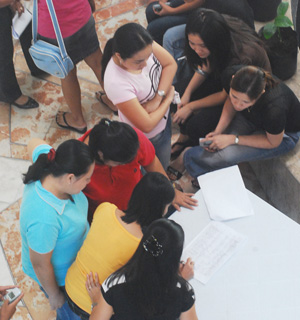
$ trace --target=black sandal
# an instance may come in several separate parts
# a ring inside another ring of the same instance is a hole
[[[172,148],[176,146],[180,146],[182,147],[172,153],[171,154],[171,161],[175,160],[184,150],[184,149],[190,145],[189,140],[188,141],[182,142],[176,142],[170,147]]]
[[[38,102],[33,99],[34,98],[28,97],[28,99],[26,103],[22,104],[22,105],[15,102],[11,103],[12,105],[17,107],[21,109],[30,109],[39,107],[39,106]]]
[[[102,91],[97,91],[95,94],[97,100],[107,107],[116,115],[118,115],[118,111],[117,110],[113,110],[108,104],[104,102],[103,97],[105,94],[106,96],[106,93]]]
[[[170,181],[174,182],[178,180],[182,177],[183,174],[177,170],[170,166],[168,166],[167,171],[166,171],[168,176],[170,180]],[[171,175],[175,176],[176,179],[172,178]]]

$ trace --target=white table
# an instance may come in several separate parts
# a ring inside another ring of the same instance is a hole
[[[204,285],[196,280],[191,281],[196,294],[196,309],[199,320],[300,320],[300,226],[289,218],[253,194],[248,190],[255,215],[248,217],[225,222],[225,224],[248,237],[245,246],[235,255]],[[195,196],[199,202],[199,206],[194,210],[183,209],[179,212],[174,213],[170,218],[180,224],[185,231],[185,244],[187,244],[211,221],[209,216],[200,190]]]

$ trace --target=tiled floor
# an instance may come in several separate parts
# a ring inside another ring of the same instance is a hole
[[[21,173],[26,171],[29,164],[28,157],[26,153],[26,146],[29,140],[34,137],[42,138],[55,147],[66,139],[79,137],[76,133],[58,128],[55,122],[55,116],[58,110],[67,109],[66,103],[62,95],[60,82],[57,78],[50,76],[43,80],[31,76],[24,59],[19,44],[15,45],[15,66],[19,83],[24,94],[32,95],[40,104],[40,108],[31,110],[22,110],[0,102],[0,175],[1,179],[0,190],[0,231],[1,241],[4,248],[7,260],[16,281],[25,293],[24,300],[26,307],[19,307],[13,319],[19,319],[50,320],[55,318],[55,312],[51,311],[48,302],[36,284],[22,272],[20,263],[21,247],[18,219],[22,186]],[[144,11],[144,6],[147,0],[96,0],[96,10],[95,14],[96,26],[102,49],[108,39],[120,25],[130,21],[138,22],[145,26],[146,22]],[[89,129],[102,117],[115,117],[109,110],[95,99],[94,92],[100,89],[95,76],[83,61],[78,66],[78,74],[80,81],[83,107]],[[249,166],[245,164],[241,168],[244,175],[246,186],[260,196],[265,197],[261,188]],[[299,76],[294,76],[289,82],[292,88],[299,92]],[[191,190],[190,181],[184,180],[183,186],[186,191]]]

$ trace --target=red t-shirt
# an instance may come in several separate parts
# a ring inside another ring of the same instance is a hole
[[[75,33],[85,25],[88,21],[92,14],[90,5],[88,0],[52,0],[58,22],[63,38],[69,37]],[[50,38],[55,40],[56,37],[50,15],[46,2],[46,0],[38,0],[38,33],[42,36]]]
[[[93,214],[98,205],[104,202],[109,202],[114,204],[121,210],[127,209],[128,203],[134,188],[142,177],[142,174],[140,168],[149,165],[154,160],[155,154],[155,150],[152,144],[144,134],[138,129],[134,128],[138,136],[140,146],[137,155],[133,161],[127,164],[114,167],[110,167],[105,165],[96,164],[90,183],[86,187],[83,191],[87,197],[89,202],[89,218]],[[78,140],[84,141],[89,134],[91,130],[89,130]]]

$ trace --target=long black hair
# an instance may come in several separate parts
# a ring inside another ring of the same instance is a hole
[[[203,41],[210,53],[207,59],[209,62],[211,70],[219,74],[230,64],[252,64],[251,60],[245,51],[245,47],[252,50],[258,54],[264,52],[264,46],[262,42],[258,37],[255,31],[244,22],[237,18],[226,15],[223,15],[213,10],[199,8],[190,15],[185,29],[186,39],[185,50],[188,61],[194,69],[199,65],[201,66],[207,62],[206,59],[200,58],[194,50],[190,46],[188,40],[188,35],[193,34],[198,35]]]
[[[37,160],[29,167],[28,172],[24,176],[24,185],[38,180],[43,180],[46,176],[51,175],[58,177],[67,174],[71,173],[78,177],[88,172],[89,168],[94,162],[94,158],[91,152],[89,147],[84,143],[74,139],[66,141],[59,145],[56,151],[52,148],[48,154],[40,154]]]
[[[177,288],[178,282],[182,289],[188,291],[189,289],[187,282],[179,275],[179,270],[180,258],[182,253],[184,240],[184,233],[182,227],[172,220],[164,219],[158,219],[150,224],[145,233],[136,251],[128,263],[113,274],[104,284],[109,286],[122,277],[125,276],[128,291],[127,292],[129,297],[136,305],[139,313],[142,319],[147,319],[158,315],[162,316],[174,308],[172,304],[176,299],[178,292]]]
[[[94,126],[89,135],[89,146],[96,160],[101,163],[103,162],[99,157],[99,150],[103,155],[104,161],[108,161],[108,160],[122,163],[123,164],[131,162],[136,156],[139,148],[139,143],[138,136],[134,129],[129,125],[125,123],[117,121],[112,121],[104,117],[98,124]]]
[[[107,65],[111,58],[115,53],[119,53],[122,59],[125,60],[133,56],[133,55],[147,47],[147,46],[152,44],[153,40],[149,32],[145,28],[140,25],[136,23],[128,23],[118,28],[114,35],[114,37],[108,40],[104,49],[102,60],[102,80],[104,77],[104,75]]]
[[[135,187],[132,193],[125,216],[122,217],[122,220],[127,223],[136,222],[142,227],[148,226],[151,222],[157,219],[161,218],[167,205],[168,205],[173,201],[175,196],[175,192],[173,187],[171,183],[163,174],[156,172],[150,172],[143,176],[143,177]]]

